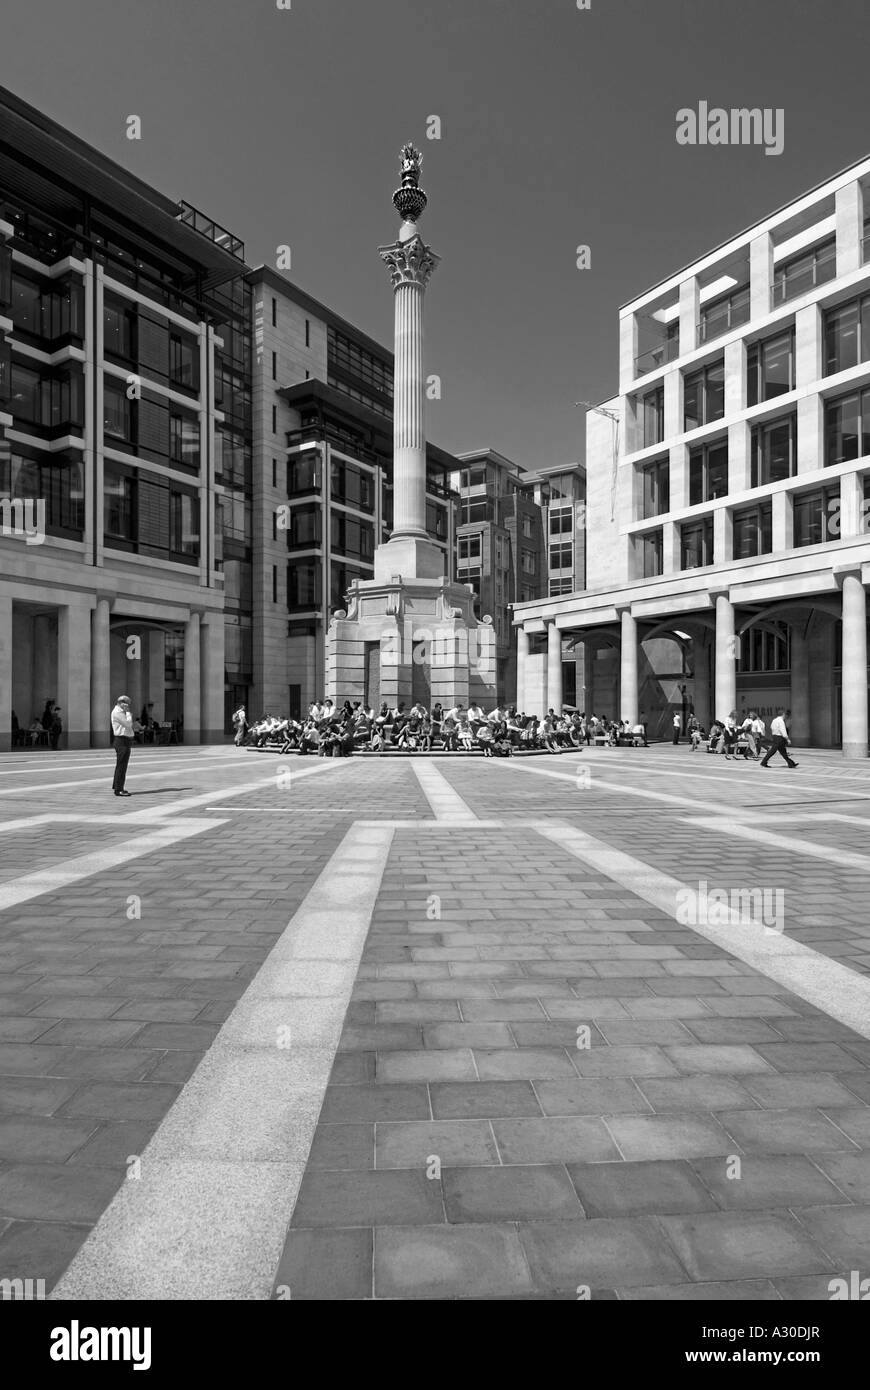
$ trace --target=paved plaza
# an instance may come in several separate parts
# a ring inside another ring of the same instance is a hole
[[[644,750],[595,749],[534,758],[282,758],[227,748],[134,749],[127,802],[111,798],[111,753],[10,754],[0,764],[0,1278],[42,1279],[54,1299],[829,1299],[831,1280],[870,1270],[870,925],[867,910],[870,767],[803,750],[796,773],[659,746]]]

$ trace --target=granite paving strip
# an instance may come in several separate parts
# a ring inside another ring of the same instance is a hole
[[[801,1212],[864,1201],[864,1109],[855,1109],[866,1064],[858,1035],[728,948],[686,927],[676,931],[670,906],[634,889],[649,876],[645,864],[626,882],[620,859],[565,856],[564,827],[539,819],[546,838],[529,835],[530,804],[520,808],[526,824],[512,828],[499,774],[453,765],[443,773],[481,820],[442,824],[434,835],[398,828],[350,1008],[367,1011],[348,1018],[318,1130],[319,1172],[307,1171],[277,1278],[296,1298],[331,1297],[325,1271],[338,1249],[365,1251],[340,1298],[576,1297],[578,1287],[623,1296],[781,1299],[784,1274],[816,1280],[820,1298],[837,1263]],[[383,1169],[415,1180],[393,1212],[383,1215],[362,1175]],[[718,1274],[697,1254],[706,1239],[717,1251]],[[839,1183],[820,1164],[853,1161]],[[812,1083],[788,1101],[778,1091],[805,1077]],[[478,1030],[493,1024],[508,1028],[513,1043]],[[498,831],[486,818],[496,804],[507,817]],[[420,1204],[411,1220],[406,1214],[412,1189]],[[353,1149],[339,1140],[341,1130],[353,1131]],[[331,1198],[348,1178],[341,1208]],[[421,1177],[435,1190],[427,1207]]]
[[[51,1298],[256,1298],[268,1295],[298,1191],[392,837],[392,830],[351,827],[141,1156],[138,1181],[125,1183],[52,1293]],[[397,1182],[370,1188],[365,1197],[374,1212],[415,1214],[430,1188],[417,1190],[398,1173]],[[165,1044],[172,1029],[184,1033],[196,1025],[151,1024],[141,1030]],[[348,1209],[345,1188],[331,1196],[336,1210]]]

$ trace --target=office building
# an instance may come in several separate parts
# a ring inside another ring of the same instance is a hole
[[[619,393],[587,413],[587,591],[525,605],[515,613],[526,687],[541,706],[561,698],[561,651],[568,640],[587,647],[588,705],[600,713],[635,720],[642,710],[653,732],[669,728],[674,712],[696,712],[702,723],[755,707],[768,721],[779,706],[790,708],[794,742],[841,748],[847,757],[867,755],[868,697],[865,587],[870,576],[870,539],[866,522],[870,492],[870,247],[865,206],[870,170],[868,158],[819,185],[627,303],[619,314]]]

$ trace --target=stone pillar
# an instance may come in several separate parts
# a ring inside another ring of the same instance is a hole
[[[682,282],[679,287],[679,354],[683,356],[695,350],[699,345],[700,295],[700,286],[697,277],[693,276]]]
[[[424,283],[418,278],[400,281],[395,290],[395,369],[394,426],[394,514],[393,535],[397,538],[408,535],[426,537],[425,512],[426,454],[424,422],[423,331],[423,305]]]
[[[185,745],[197,745],[200,741],[200,615],[193,612],[185,625],[183,685],[183,737]]]
[[[621,611],[621,655],[620,678],[620,717],[623,721],[628,720],[633,727],[638,722],[638,649],[636,621],[627,607]]]
[[[148,658],[148,679],[147,700],[153,704],[152,717],[160,723],[165,719],[165,633],[158,629],[150,629],[147,636],[149,657]]]
[[[516,707],[519,713],[524,710],[526,670],[528,661],[530,643],[528,632],[522,627],[518,627],[517,633],[516,682]]]
[[[795,624],[790,627],[790,656],[791,666],[790,689],[791,722],[789,731],[794,742],[799,745],[811,742],[810,726],[811,710],[809,660],[809,645],[801,625]]]
[[[865,214],[863,189],[859,181],[856,180],[837,191],[835,198],[836,236],[836,272],[838,277],[854,272],[861,268],[863,228]]]
[[[693,703],[696,716],[704,729],[708,731],[711,721],[709,667],[709,647],[706,637],[698,637],[693,641]]]
[[[548,645],[547,650],[547,677],[546,706],[560,713],[562,708],[563,697],[562,692],[562,635],[555,622],[551,621],[547,628]]]
[[[774,268],[773,255],[773,243],[770,233],[763,233],[750,243],[750,318],[766,317],[771,311]]]
[[[91,614],[91,670],[90,693],[90,745],[96,748],[109,747],[111,721],[111,712],[116,696],[124,692],[120,691],[112,692],[110,681],[110,605],[107,599],[99,597]]]
[[[61,707],[61,716],[64,732],[61,738],[62,745],[68,748],[87,748],[90,744],[90,703],[91,655],[90,609],[81,604],[63,606],[58,612],[58,670],[56,703]]]
[[[843,575],[842,592],[842,748],[844,759],[866,759],[868,752],[868,688],[865,590],[859,573]]]
[[[723,719],[736,707],[736,645],[734,608],[727,594],[717,594],[716,599],[715,697],[715,704],[711,713],[712,717]]]
[[[200,628],[201,640],[201,734],[203,743],[221,743],[225,741],[224,731],[225,711],[224,621],[221,614],[210,614],[202,619]]]
[[[11,747],[12,679],[12,656],[13,640],[12,617],[12,599],[4,595],[0,597],[0,750],[5,751]],[[30,721],[29,711],[17,710],[16,714],[21,728],[26,728]]]

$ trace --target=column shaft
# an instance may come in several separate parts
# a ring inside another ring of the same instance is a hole
[[[628,720],[633,727],[638,722],[638,659],[636,622],[629,610],[624,608],[621,615],[620,709],[620,716],[623,721]]]
[[[115,698],[122,691],[112,692],[110,688],[110,608],[108,600],[99,597],[91,615],[91,680],[90,703],[90,742],[92,747],[103,748],[109,745],[112,706]]]
[[[547,679],[546,706],[560,713],[562,708],[563,699],[562,686],[562,639],[561,632],[553,621],[548,624]]]
[[[200,742],[200,617],[198,613],[193,613],[188,620],[185,629],[183,687],[183,737],[185,745],[194,745]]]
[[[525,629],[521,627],[517,629],[516,685],[515,701],[517,709],[520,713],[524,710],[526,674],[529,651],[529,635]]]
[[[224,658],[224,622],[222,616],[216,614],[201,622],[201,681],[202,741],[208,743],[224,742],[224,689],[225,681]]]
[[[403,282],[395,292],[394,454],[394,513],[393,536],[416,535],[426,535],[426,450],[424,424],[423,327],[423,285]]]
[[[736,706],[736,646],[734,608],[728,596],[719,594],[716,600],[715,700],[715,705],[711,713],[713,718],[725,719]]]
[[[0,597],[0,750],[7,750],[11,745],[12,683],[13,630],[12,607],[12,599],[4,595]],[[16,711],[20,727],[26,728],[30,721],[30,711],[21,709]]]
[[[790,632],[790,659],[791,663],[790,692],[791,720],[789,733],[796,744],[808,744],[810,740],[810,691],[809,668],[809,645],[800,626],[792,625]]]
[[[844,757],[850,759],[866,758],[868,753],[868,690],[866,612],[866,595],[860,575],[844,575],[842,595],[842,749]]]

